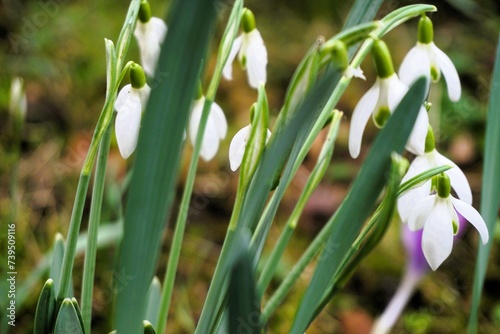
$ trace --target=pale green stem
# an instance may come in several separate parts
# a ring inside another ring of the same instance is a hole
[[[86,334],[91,332],[92,304],[92,297],[94,284],[95,266],[98,243],[98,233],[101,217],[101,212],[104,189],[107,164],[110,145],[111,133],[112,125],[110,124],[105,132],[100,145],[96,167],[89,218],[87,244],[84,263],[81,303],[81,312]]]

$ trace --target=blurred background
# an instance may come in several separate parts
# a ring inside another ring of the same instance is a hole
[[[38,294],[48,274],[36,271],[52,244],[56,231],[66,235],[79,174],[105,95],[105,66],[104,37],[116,41],[130,2],[123,0],[47,0],[33,1],[1,0],[0,5],[0,236],[4,258],[6,226],[13,204],[9,191],[18,160],[17,202],[18,206],[17,233],[17,284],[24,287],[25,300],[17,311],[16,333],[31,333]],[[435,44],[450,56],[460,73],[463,91],[461,100],[454,104],[448,100],[443,80],[432,87],[429,99],[433,106],[430,113],[439,151],[454,160],[466,173],[474,195],[474,207],[479,208],[486,109],[500,23],[500,3],[496,0],[427,1],[439,9],[431,15],[435,29]],[[196,323],[231,213],[238,175],[229,170],[228,150],[231,137],[249,122],[249,109],[258,94],[247,85],[245,72],[235,65],[231,82],[221,81],[216,101],[225,112],[229,125],[229,132],[213,161],[200,163],[169,321],[169,333],[191,333]],[[244,3],[255,13],[257,25],[268,48],[268,92],[272,123],[281,107],[287,86],[295,68],[308,49],[319,36],[330,37],[340,30],[352,1],[249,0]],[[405,252],[400,240],[400,224],[396,216],[384,240],[362,264],[345,288],[334,298],[312,325],[308,333],[367,333],[374,319],[381,313],[396,289],[405,263]],[[459,333],[464,331],[468,315],[478,234],[473,231],[455,244],[452,255],[441,267],[423,280],[396,326],[394,333]],[[349,120],[356,103],[375,80],[371,60],[368,56],[362,66],[368,80],[354,79],[337,107],[345,113],[330,169],[306,208],[290,248],[285,254],[272,287],[276,287],[344,198],[377,130],[370,122],[364,137],[361,158],[351,159],[347,150]],[[109,297],[114,273],[115,247],[105,247],[98,253],[94,308],[94,327],[97,334],[111,331],[112,307]],[[133,164],[133,157],[123,161],[113,141],[108,167],[107,182],[102,217],[103,225],[119,221],[126,192],[127,172]],[[500,233],[496,233],[485,284],[480,321],[480,333],[497,333],[500,326],[500,274],[499,245]],[[276,240],[313,167],[322,142],[321,134],[287,193],[271,232],[270,240]],[[20,151],[16,149],[14,121],[8,110],[8,96],[11,79],[14,75],[25,79],[28,109],[21,135]],[[415,42],[418,19],[414,19],[388,34],[385,39],[391,51],[396,69]],[[289,298],[270,322],[270,333],[285,333],[291,324],[295,308],[314,269],[310,266]],[[208,84],[231,1],[221,0],[217,3],[219,16],[205,78]],[[389,0],[381,8],[377,19],[402,6],[417,2]],[[157,276],[163,277],[172,227],[169,223]],[[150,0],[153,15],[164,17],[170,1]],[[75,296],[79,298],[83,259],[79,255],[75,269]],[[188,143],[177,192],[181,194],[191,148]],[[139,61],[137,42],[131,44],[128,59]],[[86,229],[88,207],[84,214],[82,229]],[[4,297],[5,281],[2,277],[1,292]],[[5,261],[1,261],[2,272],[6,272]],[[26,285],[27,278],[34,279],[30,285]]]

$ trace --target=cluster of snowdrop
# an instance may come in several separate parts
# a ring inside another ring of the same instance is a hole
[[[426,259],[432,269],[436,270],[450,254],[453,246],[453,236],[459,232],[457,212],[467,219],[478,231],[484,244],[488,241],[488,231],[483,219],[472,206],[472,194],[468,181],[459,167],[436,150],[433,132],[430,126],[426,108],[422,105],[406,146],[407,150],[416,156],[402,181],[405,182],[415,176],[431,168],[446,165],[452,166],[448,171],[403,194],[398,200],[397,206],[402,221],[413,231],[423,230],[421,246]],[[461,94],[461,87],[458,74],[452,62],[433,42],[433,28],[431,20],[424,16],[419,20],[417,45],[407,54],[402,63],[398,75],[394,70],[389,51],[385,43],[379,40],[374,41],[372,56],[378,76],[374,85],[361,99],[354,109],[350,127],[349,142],[350,155],[354,158],[359,156],[363,132],[371,115],[376,126],[382,128],[411,85],[419,77],[426,76],[429,87],[431,81],[436,82],[443,76],[446,80],[448,95],[451,101],[458,101]],[[458,199],[450,195],[450,187],[457,193]]]
[[[423,229],[422,244],[423,254],[434,271],[451,253],[454,235],[458,234],[457,212],[464,216],[479,232],[484,244],[488,239],[488,233],[484,221],[473,207],[471,189],[465,176],[458,166],[437,151],[426,108],[422,106],[406,146],[407,150],[416,156],[404,178],[403,182],[431,168],[447,164],[452,168],[438,177],[408,191],[398,199],[398,209],[401,219],[412,231]],[[375,83],[360,100],[352,114],[349,138],[349,152],[353,158],[359,157],[363,133],[370,116],[378,128],[383,127],[414,81],[421,76],[427,77],[428,84],[438,81],[442,75],[446,81],[449,99],[457,102],[461,94],[461,86],[457,72],[452,62],[433,42],[433,27],[430,19],[424,16],[419,20],[417,45],[407,54],[400,67],[399,76],[395,71],[387,44],[380,40],[375,40],[371,52],[377,74]],[[119,148],[123,158],[128,158],[135,150],[140,125],[141,113],[145,106],[150,90],[146,82],[146,75],[153,77],[161,45],[168,29],[162,19],[151,17],[148,1],[143,0],[134,34],[139,43],[142,67],[134,63],[129,67],[131,84],[124,86],[118,95],[115,106],[117,113],[115,128]],[[242,34],[234,40],[222,73],[227,80],[232,80],[232,63],[236,58],[247,73],[249,86],[256,89],[266,81],[267,51],[260,33],[256,28],[254,14],[249,10],[244,8],[241,19]],[[220,143],[226,136],[228,127],[224,112],[217,103],[211,102],[199,155],[206,161],[213,159],[217,153]],[[248,125],[236,133],[231,142],[229,152],[230,168],[234,171],[240,167],[252,126]],[[206,100],[201,88],[193,104],[189,127],[189,138],[194,146]],[[360,69],[347,68],[346,75],[364,78]],[[447,189],[447,183],[459,197],[454,198]]]

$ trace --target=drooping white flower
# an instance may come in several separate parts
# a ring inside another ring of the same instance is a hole
[[[422,248],[426,259],[433,270],[436,270],[450,254],[453,246],[453,236],[458,233],[459,227],[459,219],[457,213],[459,213],[477,229],[481,237],[483,244],[487,244],[489,236],[487,226],[479,213],[469,204],[453,197],[450,193],[450,178],[445,174],[441,174],[437,179],[437,194],[428,196],[420,200],[411,212],[408,221],[408,227],[413,231],[423,229],[422,242]]]
[[[422,17],[419,22],[419,38],[415,46],[411,49],[405,57],[400,67],[399,74],[400,78],[405,84],[410,85],[420,76],[424,76],[435,82],[439,80],[442,72],[447,85],[448,95],[451,101],[459,101],[461,94],[461,86],[459,76],[455,67],[448,56],[433,43],[433,29],[431,20],[427,17]]]
[[[354,158],[359,157],[363,133],[369,118],[373,115],[373,120],[378,127],[382,127],[400,102],[408,90],[408,87],[400,81],[396,73],[385,78],[377,77],[375,84],[368,90],[358,103],[354,110],[350,124],[349,143],[349,149],[350,155]],[[420,155],[424,154],[425,141],[428,125],[428,115],[423,105],[419,111],[416,122],[406,145],[407,150],[416,155]]]
[[[227,122],[224,114],[218,103],[212,102],[204,133],[200,152],[200,156],[206,161],[211,160],[216,154],[218,150],[220,141],[225,138],[227,131]],[[205,101],[205,97],[202,96],[194,102],[189,125],[189,132],[191,143],[195,145],[196,138]]]
[[[232,171],[236,171],[238,169],[242,162],[246,147],[248,139],[250,135],[251,129],[251,125],[248,125],[239,130],[235,135],[231,141],[229,151],[229,155],[230,167]],[[272,134],[268,128],[267,130],[266,144]]]
[[[155,71],[162,43],[167,32],[167,27],[165,23],[162,19],[155,17],[150,17],[147,22],[137,21],[133,36],[135,36],[139,45],[141,61],[144,70],[149,76],[153,76]]]
[[[445,165],[451,166],[452,168],[444,172],[450,179],[451,186],[455,191],[459,199],[468,204],[472,204],[472,194],[470,186],[465,175],[455,163],[442,155],[435,149],[421,156],[417,156],[412,162],[407,172],[403,178],[402,183],[429,169]],[[431,194],[432,189],[432,181],[430,180],[419,186],[408,191],[398,198],[397,205],[401,220],[406,223],[416,203]]]
[[[267,51],[260,33],[255,27],[255,20],[251,11],[245,8],[242,19],[243,33],[235,39],[222,73],[225,79],[232,80],[232,64],[237,54],[239,62],[247,71],[249,85],[257,90],[260,83],[266,83],[267,76],[266,71],[267,61]]]
[[[150,90],[149,86],[146,84],[141,88],[133,88],[131,84],[128,84],[121,89],[117,97],[115,104],[115,109],[117,112],[115,123],[115,132],[120,153],[125,160],[133,153],[136,148],[140,125],[142,111],[147,102],[149,96]]]

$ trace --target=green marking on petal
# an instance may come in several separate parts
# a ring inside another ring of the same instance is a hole
[[[434,66],[432,65],[431,64],[430,72],[431,78],[433,82],[435,82],[439,81],[440,77],[440,70]]]
[[[425,141],[425,153],[427,153],[432,152],[435,148],[435,138],[432,127],[429,124],[428,130]]]
[[[454,236],[455,235],[458,233],[459,227],[458,221],[452,220],[453,232]]]
[[[390,110],[389,108],[384,106],[385,107],[380,107],[374,114],[373,118],[375,125],[379,128],[383,128],[384,126],[387,122],[391,115]]]
[[[418,26],[418,42],[422,43],[423,44],[428,44],[432,42],[433,42],[433,26],[432,21],[425,15],[420,18]]]
[[[246,64],[247,60],[246,56],[243,56],[241,59],[241,65],[243,69],[246,69]]]
[[[437,192],[439,197],[444,198],[448,198],[450,194],[451,189],[450,180],[447,174],[443,173],[435,177],[437,180]]]

